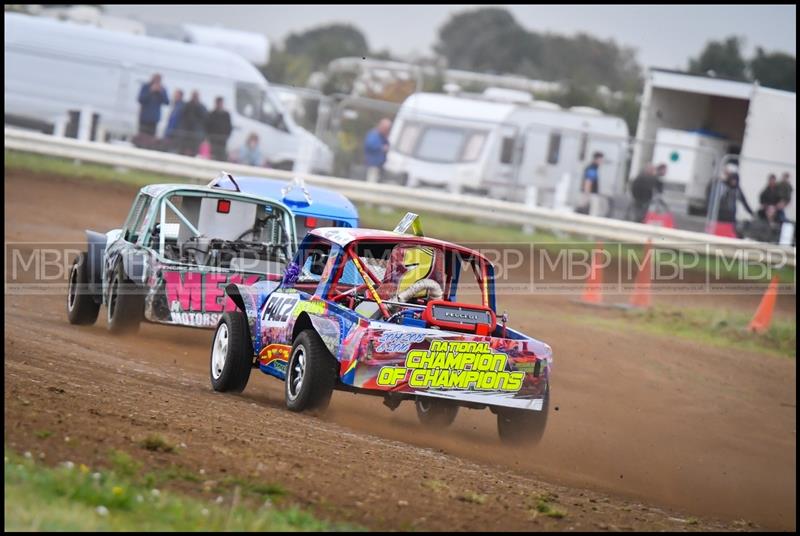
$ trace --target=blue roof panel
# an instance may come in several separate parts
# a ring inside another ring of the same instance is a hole
[[[291,181],[279,180],[259,177],[233,176],[242,192],[250,194],[282,201],[297,215],[337,220],[350,227],[358,228],[358,212],[354,205],[344,196],[332,190],[308,184],[304,185],[311,198],[311,204],[307,202],[301,188],[295,184],[285,197],[281,190],[292,185]]]

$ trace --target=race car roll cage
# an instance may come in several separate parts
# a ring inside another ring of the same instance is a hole
[[[144,216],[144,231],[137,237],[136,242],[143,245],[150,243],[158,227],[158,261],[171,264],[213,267],[205,264],[184,262],[166,257],[166,214],[167,207],[184,223],[195,238],[202,236],[197,228],[169,198],[174,196],[195,197],[228,200],[237,200],[254,204],[271,206],[276,212],[275,218],[287,243],[279,245],[285,252],[286,263],[290,262],[297,245],[293,219],[291,210],[284,204],[238,192],[232,192],[228,190],[211,191],[182,187],[165,190],[155,194],[143,191],[139,194],[149,197],[151,205],[147,209],[148,214]],[[130,225],[135,225],[137,221],[131,221],[135,207],[135,202],[124,226],[126,234]],[[155,212],[158,212],[158,221],[155,221]],[[252,242],[260,245],[260,242]]]
[[[435,244],[412,237],[402,238],[367,238],[363,240],[356,240],[346,245],[337,260],[338,265],[332,272],[333,276],[325,283],[325,294],[330,301],[337,302],[350,295],[356,295],[363,290],[367,289],[373,301],[377,303],[384,321],[390,321],[394,317],[402,312],[402,310],[392,314],[386,305],[390,305],[422,309],[426,309],[425,305],[416,304],[405,301],[394,301],[382,299],[379,294],[375,285],[379,285],[383,282],[361,260],[356,251],[357,245],[372,242],[392,242],[428,246],[439,246],[443,252],[450,252],[456,255],[467,255],[461,259],[469,262],[481,290],[482,306],[491,310],[492,315],[496,314],[495,305],[494,285],[488,283],[494,276],[494,271],[491,263],[477,252],[444,244]],[[344,268],[348,261],[352,261],[364,282],[336,295],[332,295],[334,283],[338,283],[343,274]],[[448,294],[446,300],[436,300],[456,303],[455,296],[460,277],[461,265],[457,263],[453,263],[454,270],[450,273],[445,268],[446,284]],[[476,264],[480,267],[478,271]]]

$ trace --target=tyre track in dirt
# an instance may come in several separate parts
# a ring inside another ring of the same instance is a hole
[[[795,528],[796,362],[747,352],[737,353],[640,333],[614,333],[572,322],[573,318],[597,313],[569,304],[564,297],[542,297],[500,296],[501,306],[510,310],[514,324],[552,344],[555,353],[554,411],[543,443],[535,449],[512,449],[499,444],[489,412],[462,411],[452,429],[437,435],[416,424],[412,406],[403,405],[392,414],[375,398],[336,392],[330,412],[321,418],[284,412],[282,384],[256,373],[243,396],[219,396],[209,391],[206,367],[211,332],[146,325],[137,339],[114,339],[104,332],[104,323],[78,330],[65,322],[62,296],[6,297],[6,441],[42,449],[32,434],[36,420],[79,432],[98,460],[110,442],[128,448],[147,429],[158,429],[189,446],[180,458],[196,468],[208,464],[209,450],[224,463],[243,455],[245,467],[262,477],[285,482],[294,499],[331,514],[337,519],[365,519],[371,527],[448,528],[481,522],[488,528],[544,529],[591,528],[741,528],[733,520],[745,518],[768,528]],[[136,190],[118,185],[84,183],[47,176],[6,173],[6,240],[81,240],[84,227],[105,230],[120,224]],[[569,515],[563,521],[539,516],[532,522],[532,495],[553,489]],[[689,526],[641,503],[728,520],[726,526],[705,521]],[[38,399],[43,384],[70,392],[69,402],[52,408]],[[284,456],[299,444],[307,448],[297,477]],[[457,499],[466,489],[489,498],[479,505]],[[779,311],[793,305],[794,297],[780,297]],[[445,483],[438,493],[431,487],[419,486],[424,481]],[[312,461],[333,459],[347,471]],[[316,471],[327,484],[306,484]],[[420,474],[420,459],[431,463]],[[97,431],[114,431],[111,438]]]

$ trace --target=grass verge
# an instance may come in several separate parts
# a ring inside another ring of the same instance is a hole
[[[178,493],[148,487],[130,474],[137,464],[124,454],[114,453],[115,465],[122,470],[93,471],[84,465],[64,464],[54,468],[39,464],[28,457],[19,455],[5,448],[5,531],[302,531],[345,530],[357,528],[325,522],[297,508],[278,509],[268,500],[256,508],[249,506],[239,485],[233,489],[232,497],[211,502]]]
[[[747,315],[722,309],[676,308],[658,306],[645,311],[625,311],[618,319],[605,316],[581,317],[570,317],[576,322],[617,331],[622,330],[635,329],[654,334],[680,338],[723,348],[761,352],[788,358],[796,358],[796,322],[774,318],[769,329],[764,333],[751,333],[746,329],[751,318]]]
[[[538,230],[529,233],[516,226],[489,223],[419,211],[426,234],[454,242],[468,244],[473,243],[499,244],[510,243],[535,244],[539,248],[552,252],[557,252],[567,247],[588,252],[594,247],[594,242],[583,237]],[[72,159],[45,156],[5,149],[5,168],[42,173],[49,173],[69,177],[122,183],[140,187],[146,184],[169,182],[188,182],[185,178],[177,177],[76,161]],[[737,260],[723,262],[716,257],[683,253],[677,253],[677,258],[671,255],[665,260],[670,266],[677,265],[688,271],[705,274],[710,271],[716,279],[727,279],[738,280],[744,278],[751,283],[771,280],[772,275],[777,274],[781,283],[795,283],[795,269],[788,267],[765,271],[761,263],[743,263]],[[357,203],[362,227],[392,229],[400,220],[406,211]],[[611,259],[627,263],[632,257],[641,258],[642,246],[624,244],[616,245],[608,244],[606,248]],[[656,266],[664,257],[654,256]]]

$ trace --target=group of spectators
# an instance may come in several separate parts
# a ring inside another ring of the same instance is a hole
[[[170,105],[167,89],[163,86],[161,74],[155,73],[150,81],[142,85],[138,97],[140,107],[138,133],[133,142],[138,146],[162,150],[189,156],[199,156],[221,161],[228,161],[227,143],[233,129],[230,114],[226,109],[223,97],[215,97],[213,110],[209,112],[202,102],[198,91],[192,91],[190,99],[185,102],[183,90],[177,89],[173,95],[172,104],[163,138],[159,139],[156,135],[156,128],[161,118],[161,107]],[[258,134],[251,133],[235,159],[242,163],[257,166],[264,165],[265,161],[259,149]]]

